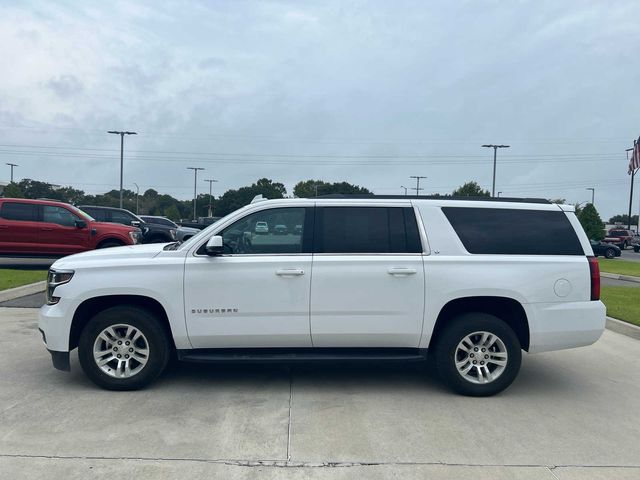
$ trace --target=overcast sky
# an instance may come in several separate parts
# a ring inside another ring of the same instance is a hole
[[[203,178],[219,179],[214,192],[240,187],[265,176],[284,183],[290,193],[296,181],[312,178],[357,183],[381,194],[401,194],[401,186],[415,187],[409,175],[426,175],[425,193],[447,193],[470,179],[491,189],[492,151],[479,147],[484,143],[505,143],[512,147],[498,152],[497,190],[504,196],[562,197],[573,203],[591,199],[586,187],[596,187],[595,204],[604,218],[628,210],[629,179],[625,151],[640,134],[640,36],[637,23],[637,2],[541,1],[400,1],[340,2],[265,1],[75,2],[0,2],[0,161],[18,163],[14,176],[73,186],[94,194],[119,187],[119,139],[106,130],[133,130],[140,134],[125,139],[125,187],[153,188],[180,198],[192,198],[193,174],[187,166],[204,167],[197,185],[202,193],[209,189]],[[8,181],[10,167],[2,165],[0,180]],[[634,213],[638,211],[640,194],[634,200]]]

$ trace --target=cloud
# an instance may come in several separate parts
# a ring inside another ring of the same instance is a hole
[[[67,99],[80,94],[85,89],[82,83],[78,78],[73,75],[67,74],[52,78],[46,83],[46,86],[62,99]]]

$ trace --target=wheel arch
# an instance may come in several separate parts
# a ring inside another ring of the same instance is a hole
[[[522,349],[528,352],[530,341],[530,328],[528,319],[525,311],[522,305],[518,301],[508,297],[492,296],[476,296],[459,298],[450,301],[443,306],[436,320],[430,341],[429,347],[433,346],[440,333],[446,325],[447,321],[463,313],[480,312],[490,314],[499,318],[509,325],[515,332],[520,342]]]
[[[112,307],[119,306],[133,306],[142,308],[156,315],[165,331],[170,341],[171,346],[175,351],[175,343],[173,337],[171,328],[166,311],[162,304],[153,298],[141,295],[107,295],[88,299],[81,303],[74,313],[71,326],[69,340],[69,350],[76,348],[82,331],[90,319],[100,312]]]
[[[116,243],[120,245],[118,246],[123,246],[128,244],[121,239],[122,238],[114,237],[108,237],[101,240],[96,244],[96,248],[102,248],[103,245],[107,243]]]

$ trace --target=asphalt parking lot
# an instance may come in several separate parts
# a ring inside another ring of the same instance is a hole
[[[620,259],[626,260],[640,262],[640,253],[637,253],[633,251],[634,250],[630,248],[625,250],[624,249],[621,253]]]
[[[73,354],[71,374],[54,370],[37,332],[37,309],[0,307],[0,478],[111,478],[124,475],[128,478],[234,479],[317,478],[419,478],[450,479],[466,477],[508,479],[640,478],[640,418],[637,407],[640,396],[640,341],[607,330],[596,346],[524,357],[520,378],[504,393],[492,398],[475,399],[452,395],[418,365],[372,366],[222,366],[176,365],[148,391],[115,393],[99,390],[84,377]]]

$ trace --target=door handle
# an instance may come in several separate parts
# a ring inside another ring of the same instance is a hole
[[[299,276],[304,275],[304,271],[301,269],[280,269],[276,271],[276,275],[281,276]]]
[[[413,268],[392,267],[388,269],[388,273],[391,275],[397,276],[401,276],[412,275],[417,273],[417,270]]]
[[[43,227],[42,226],[41,231],[52,231],[53,229],[54,228]]]

